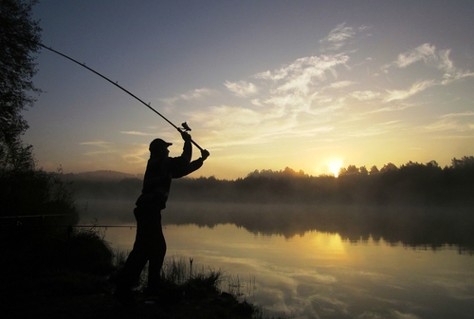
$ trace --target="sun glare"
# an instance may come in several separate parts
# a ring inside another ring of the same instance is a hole
[[[331,172],[336,178],[339,174],[339,172],[343,164],[343,160],[339,159],[333,159],[335,160],[331,160],[328,165],[330,173]]]

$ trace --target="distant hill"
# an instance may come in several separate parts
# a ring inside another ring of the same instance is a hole
[[[63,174],[63,178],[68,181],[78,180],[89,181],[99,181],[104,182],[110,181],[108,182],[119,181],[124,179],[135,178],[142,179],[144,176],[130,174],[116,171],[108,170],[99,170],[97,171],[83,172],[79,173],[75,173]]]

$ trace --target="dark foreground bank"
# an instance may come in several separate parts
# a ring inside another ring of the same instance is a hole
[[[0,276],[0,318],[76,318],[80,319],[99,318],[162,318],[166,319],[197,318],[215,318],[246,319],[262,317],[256,307],[238,299],[234,295],[223,292],[218,288],[221,279],[218,271],[207,274],[197,274],[178,281],[173,280],[176,274],[169,276],[163,275],[163,289],[158,295],[147,298],[140,292],[136,291],[137,303],[133,307],[121,305],[113,295],[114,290],[113,277],[118,268],[116,257],[102,239],[94,232],[76,232],[65,234],[55,234],[51,232],[36,232],[26,229],[16,230],[7,235],[8,231],[3,233],[1,244],[2,258]],[[180,267],[170,267],[175,270]]]
[[[2,318],[76,318],[80,319],[99,318],[161,318],[165,319],[198,318],[229,318],[242,319],[258,317],[257,310],[251,305],[245,302],[240,302],[232,295],[214,290],[204,286],[197,286],[191,289],[177,286],[173,288],[169,287],[161,298],[146,299],[137,292],[137,304],[133,307],[126,307],[118,303],[110,291],[97,291],[81,292],[77,290],[89,288],[79,286],[91,284],[84,281],[74,283],[64,279],[57,278],[48,280],[43,280],[41,289],[31,290],[3,300],[8,302],[2,308]],[[78,277],[78,282],[82,279]]]

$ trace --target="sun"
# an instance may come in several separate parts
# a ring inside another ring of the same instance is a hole
[[[336,177],[338,177],[340,170],[343,165],[343,160],[341,159],[333,159],[328,163],[329,171]]]

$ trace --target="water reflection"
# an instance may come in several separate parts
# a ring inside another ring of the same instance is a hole
[[[381,240],[393,244],[401,244],[414,247],[428,247],[434,249],[449,245],[457,246],[460,252],[474,252],[474,233],[471,229],[474,225],[474,216],[469,208],[407,207],[318,206],[310,205],[226,205],[212,204],[189,205],[181,203],[174,203],[171,209],[163,216],[166,222],[176,224],[184,224],[191,223],[199,225],[212,227],[222,223],[231,223],[244,228],[255,234],[279,234],[289,238],[313,230],[338,234],[345,240],[353,242],[362,242],[371,240],[377,242]]]
[[[393,245],[401,244],[405,246],[434,249],[442,248],[447,245],[456,247],[460,253],[474,253],[474,215],[470,207],[413,207],[325,206],[293,204],[281,204],[275,205],[267,204],[207,203],[171,202],[163,213],[163,223],[180,225],[191,224],[210,227],[230,223],[256,234],[272,235],[277,234],[289,238],[315,230],[341,235],[341,239],[353,242],[364,242],[371,241],[376,243],[382,240]],[[82,222],[99,224],[108,223],[134,223],[133,214],[133,201],[91,200],[77,201],[82,209]]]
[[[254,278],[254,288],[245,298],[264,307],[269,314],[285,315],[291,318],[461,318],[471,318],[474,310],[474,258],[469,255],[460,255],[453,249],[428,250],[408,249],[401,245],[395,246],[385,241],[369,239],[363,243],[354,244],[337,234],[310,231],[294,236],[256,234],[230,224],[208,227],[167,225],[165,231],[169,249],[168,256],[193,257],[195,264],[222,270],[226,273],[240,276],[243,283]],[[106,239],[123,249],[130,249],[133,242],[134,231],[126,228],[106,230]]]

